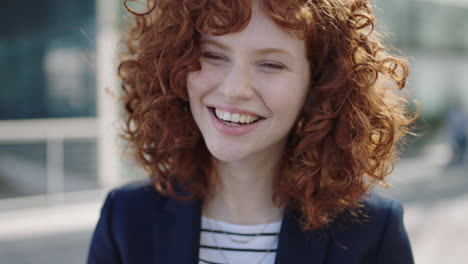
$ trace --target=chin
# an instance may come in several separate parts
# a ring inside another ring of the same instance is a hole
[[[217,159],[221,161],[227,162],[231,162],[240,160],[246,158],[248,155],[247,151],[239,149],[238,147],[232,148],[228,146],[210,146],[208,143],[207,147],[212,156]]]

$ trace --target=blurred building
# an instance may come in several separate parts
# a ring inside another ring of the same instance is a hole
[[[64,255],[72,263],[83,263],[90,230],[95,223],[102,194],[94,195],[90,191],[114,186],[134,176],[136,171],[126,159],[121,157],[117,144],[116,134],[119,127],[116,102],[112,96],[119,88],[116,76],[116,49],[119,36],[117,25],[121,24],[122,1],[108,0],[85,0],[77,1],[55,0],[25,0],[21,1],[4,1],[0,9],[0,217],[3,221],[0,228],[0,252],[14,263],[62,263]],[[425,135],[418,142],[430,142],[435,138],[430,136],[443,134],[446,116],[451,105],[456,101],[468,106],[468,0],[374,0],[376,15],[392,34],[387,36],[387,42],[400,49],[409,59],[411,71],[407,88],[422,105]],[[403,190],[402,200],[416,200],[414,188],[430,187],[431,183],[422,174],[420,183],[417,178]],[[408,162],[401,171],[416,175],[423,168],[434,172],[432,161]],[[456,192],[448,188],[444,189],[444,199],[455,193],[465,193],[465,177],[451,178],[460,180],[452,184],[460,189]],[[45,206],[49,209],[35,211],[8,213],[12,209]],[[29,245],[32,253],[25,249],[16,255],[12,249],[19,245]],[[421,226],[419,221],[423,214],[415,214],[413,209],[414,227]],[[65,250],[49,253],[56,245],[67,245]],[[59,207],[74,196],[77,204]],[[439,160],[442,152],[437,146],[435,160]],[[439,191],[441,185],[448,181],[444,178],[437,185]],[[81,231],[75,236],[66,234]],[[84,204],[91,199],[95,204]],[[23,262],[12,261],[21,257]],[[54,238],[51,233],[62,234]],[[74,219],[66,218],[68,213]],[[29,255],[30,261],[23,261]],[[433,189],[430,196],[435,197]],[[428,203],[434,202],[426,197]]]
[[[112,137],[118,129],[115,103],[105,89],[116,91],[118,84],[115,80],[115,49],[118,38],[116,25],[123,10],[116,1],[100,0],[67,1],[51,0],[37,1],[27,0],[23,1],[6,1],[0,11],[0,98],[0,198],[56,193],[85,190],[116,184],[123,178],[121,170],[128,171],[116,154],[112,157],[111,152],[119,152]],[[464,0],[375,0],[376,15],[387,27],[392,34],[387,37],[388,42],[402,50],[404,55],[409,57],[411,72],[408,88],[416,99],[422,103],[424,120],[428,121],[433,132],[440,128],[453,98],[468,104],[468,2]]]
[[[0,12],[0,73],[2,82],[0,93],[0,119],[21,119],[71,117],[96,117],[96,80],[95,75],[96,27],[96,9],[94,0],[72,1],[47,0],[41,1],[28,1],[8,1],[2,4]]]
[[[99,171],[111,166],[112,158],[117,156],[105,152],[115,152],[110,142],[114,139],[115,129],[110,129],[114,120],[115,104],[110,97],[105,95],[105,89],[116,88],[114,60],[117,37],[116,25],[118,16],[117,1],[99,0],[67,1],[51,0],[37,1],[6,1],[0,10],[0,79],[3,83],[0,87],[0,199],[36,195],[50,195],[94,189],[104,185],[110,186],[109,181]],[[108,174],[114,173],[113,178],[117,179],[121,176],[111,169]],[[109,155],[104,158],[100,153]]]
[[[417,98],[422,103],[423,109],[423,117],[427,119],[437,119],[445,114],[454,97],[460,98],[466,105],[468,102],[468,1],[463,0],[376,0],[376,4],[379,8],[376,15],[382,18],[384,23],[392,34],[388,38],[393,45],[403,50],[404,54],[410,57],[411,72],[408,87],[412,92],[413,97]]]

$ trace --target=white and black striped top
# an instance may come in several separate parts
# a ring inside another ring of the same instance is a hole
[[[278,236],[281,225],[281,221],[273,222],[266,225],[262,224],[254,225],[238,225],[216,220],[208,217],[202,216],[202,226],[200,240],[199,264],[225,264],[250,263],[273,264],[275,259],[278,243]]]

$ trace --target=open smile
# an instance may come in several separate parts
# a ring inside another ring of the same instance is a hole
[[[207,107],[210,115],[210,118],[215,128],[222,133],[231,136],[238,136],[243,135],[251,131],[257,127],[265,118],[255,115],[245,113],[231,112],[221,109],[213,107]]]

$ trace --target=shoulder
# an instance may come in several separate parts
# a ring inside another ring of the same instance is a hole
[[[403,217],[404,213],[402,204],[398,201],[374,194],[374,195],[365,200],[364,203],[368,211],[371,218],[370,221],[375,221],[381,231],[379,233],[376,255],[378,263],[414,263],[410,242],[404,223]]]
[[[108,216],[116,221],[133,221],[137,219],[141,219],[140,217],[148,218],[149,215],[156,214],[160,214],[164,209],[165,204],[170,198],[164,196],[157,192],[151,181],[143,181],[139,182],[133,182],[111,190],[106,197],[102,211],[106,213]]]
[[[136,182],[128,183],[122,186],[116,188],[110,191],[107,198],[120,200],[123,202],[130,202],[134,200],[146,200],[151,199],[162,200],[166,198],[159,193],[158,193],[154,187],[151,181],[140,181]]]
[[[412,263],[412,255],[409,240],[404,226],[403,217],[403,209],[402,205],[399,201],[381,195],[376,193],[372,193],[362,199],[362,203],[361,214],[358,219],[347,216],[341,218],[329,227],[331,242],[331,246],[334,250],[337,256],[345,257],[353,257],[362,261],[361,263]],[[383,262],[382,259],[388,259]],[[390,262],[394,260],[397,262]]]
[[[358,209],[352,212],[346,212],[338,216],[336,220],[329,226],[332,229],[346,231],[358,230],[362,231],[361,229],[367,230],[368,229],[382,229],[389,217],[390,218],[395,218],[402,217],[403,213],[402,205],[399,201],[382,195],[377,193],[369,193],[361,199],[360,206]]]
[[[109,192],[102,208],[99,220],[94,231],[89,251],[88,259],[88,263],[147,263],[141,259],[145,259],[149,257],[141,252],[151,252],[154,246],[162,240],[156,238],[165,237],[165,232],[174,220],[167,208],[169,203],[177,204],[170,198],[164,196],[157,192],[153,185],[150,181],[129,184],[116,188]]]
[[[340,230],[341,233],[352,236],[354,235],[361,236],[366,233],[373,234],[382,233],[389,223],[395,221],[401,221],[402,225],[403,213],[403,209],[402,205],[399,201],[382,195],[377,193],[372,193],[362,198],[359,210],[358,216],[347,213],[340,216],[330,227],[331,229]]]
[[[362,201],[363,209],[363,213],[368,215],[370,221],[384,221],[389,218],[401,217],[403,214],[403,208],[401,203],[397,200],[375,193],[372,193],[368,196],[364,197]]]
[[[337,217],[336,221],[331,224],[331,227],[336,227],[345,229],[350,228],[355,228],[359,227],[364,228],[376,228],[385,224],[388,218],[402,217],[403,213],[403,208],[401,202],[392,198],[373,192],[364,196],[361,200],[359,208],[352,213],[350,212],[346,212]]]

